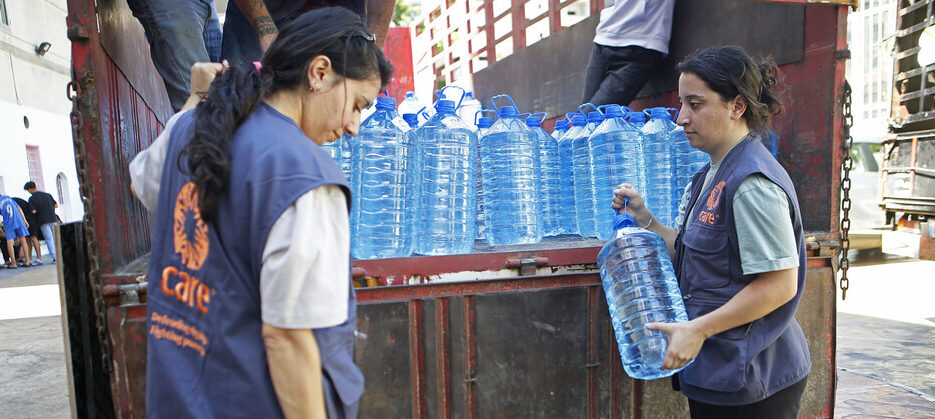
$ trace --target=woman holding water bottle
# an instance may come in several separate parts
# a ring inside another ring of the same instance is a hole
[[[796,418],[811,365],[806,339],[794,316],[805,284],[806,266],[802,222],[795,190],[789,176],[764,147],[759,137],[765,133],[772,117],[782,110],[775,92],[777,69],[773,63],[757,63],[738,47],[714,47],[694,53],[678,65],[681,108],[676,122],[683,127],[691,146],[710,154],[711,163],[697,172],[683,194],[675,226],[662,226],[645,206],[641,193],[628,183],[618,186],[611,206],[621,209],[628,198],[626,209],[640,225],[662,236],[668,245],[690,321],[683,323],[653,323],[647,327],[667,333],[670,342],[662,368],[676,369],[694,361],[674,377],[673,385],[688,397],[692,418],[745,417]]]

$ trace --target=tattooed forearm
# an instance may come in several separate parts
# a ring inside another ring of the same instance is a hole
[[[267,35],[276,34],[278,33],[277,27],[271,17],[267,15],[268,16],[260,16],[255,19],[253,23],[258,35],[258,36],[262,37]]]

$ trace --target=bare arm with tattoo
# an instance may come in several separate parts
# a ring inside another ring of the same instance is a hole
[[[278,34],[278,30],[263,0],[233,0],[237,7],[254,27],[256,31],[261,50],[264,54]]]

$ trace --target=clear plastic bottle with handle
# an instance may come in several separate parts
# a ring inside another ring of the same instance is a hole
[[[611,320],[624,369],[629,376],[635,379],[649,380],[671,376],[684,368],[668,370],[661,369],[668,346],[668,337],[665,332],[647,329],[646,324],[656,322],[687,322],[688,318],[667,247],[662,237],[635,225],[634,219],[626,213],[626,202],[623,211],[614,217],[615,235],[603,246],[598,256],[598,264]]]
[[[416,131],[421,141],[418,164],[421,180],[418,194],[419,200],[415,208],[416,216],[416,240],[415,252],[424,255],[441,255],[470,253],[477,235],[476,226],[477,197],[476,190],[477,138],[476,133],[456,115],[457,102],[445,98],[445,91],[452,88],[464,91],[454,86],[448,86],[439,93],[441,97],[436,104],[436,114]]]
[[[598,237],[595,224],[593,194],[593,185],[591,167],[589,141],[590,136],[603,120],[603,114],[591,103],[580,105],[579,110],[586,106],[592,106],[595,110],[588,113],[588,123],[572,142],[573,157],[573,169],[575,188],[575,214],[579,234],[583,237]]]
[[[540,182],[541,188],[539,193],[540,215],[543,236],[556,236],[560,234],[560,226],[561,218],[565,215],[561,212],[560,161],[558,146],[558,141],[540,127],[547,114],[543,112],[530,115],[525,120],[526,124],[539,139],[540,173]]]
[[[624,118],[628,108],[617,105],[604,105],[600,107],[605,113],[605,118],[589,139],[593,177],[593,194],[597,237],[603,240],[607,240],[614,235],[613,219],[607,216],[613,197],[613,190],[622,183],[629,183],[636,186],[639,190],[644,190],[644,175],[641,133]]]
[[[411,255],[413,247],[412,220],[414,203],[411,190],[415,183],[410,178],[418,173],[414,170],[417,155],[408,124],[396,114],[395,100],[390,97],[378,97],[375,112],[361,125],[359,134],[351,141],[352,204],[350,216],[351,236],[351,253],[354,258],[367,259],[405,257]]]
[[[645,194],[646,205],[661,224],[668,226],[673,226],[672,213],[672,164],[670,152],[670,134],[676,126],[672,121],[667,108],[657,107],[644,110],[649,119],[642,128],[646,183],[644,190]]]
[[[570,118],[571,126],[568,130],[559,140],[559,153],[561,164],[560,174],[561,180],[561,206],[564,216],[560,227],[562,234],[579,234],[576,215],[575,194],[576,187],[573,169],[574,162],[573,144],[578,135],[586,128],[587,122],[587,117],[579,112],[566,114],[566,117]]]
[[[540,189],[538,173],[541,169],[539,155],[539,142],[537,137],[519,117],[519,112],[509,95],[499,95],[491,98],[491,103],[496,107],[495,99],[507,98],[511,104],[499,108],[499,118],[484,134],[480,141],[481,151],[482,182],[486,228],[485,235],[487,242],[492,245],[512,245],[537,243],[541,241],[542,231],[540,223],[539,200],[538,193]]]
[[[477,239],[485,239],[485,230],[483,202],[482,175],[482,170],[479,158],[477,168],[477,204],[478,208],[477,213]],[[474,123],[477,128],[476,132],[478,137],[478,156],[480,156],[480,140],[487,129],[491,127],[494,122],[494,118],[481,115],[488,113],[496,115],[496,110],[482,109],[476,112],[474,116]]]

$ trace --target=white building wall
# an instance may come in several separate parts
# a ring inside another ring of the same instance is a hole
[[[854,120],[852,134],[856,141],[880,142],[887,133],[888,121],[890,115],[893,86],[892,85],[894,62],[892,55],[893,37],[895,33],[897,5],[893,0],[860,0],[858,9],[848,15],[848,42],[852,58],[847,62],[846,76],[852,87],[852,109]]]
[[[65,86],[70,80],[70,42],[67,38],[65,21],[67,9],[66,0],[0,0],[5,3],[10,25],[0,25],[0,192],[28,199],[29,193],[23,190],[23,185],[30,180],[26,156],[26,146],[38,146],[45,190],[58,200],[57,177],[63,174],[66,184],[65,201],[59,203],[58,215],[65,222],[81,220],[84,213],[80,198],[69,116],[71,105],[65,95]],[[43,56],[36,55],[35,47],[43,42],[52,43],[51,49]],[[24,117],[28,118],[29,128],[24,125]]]

